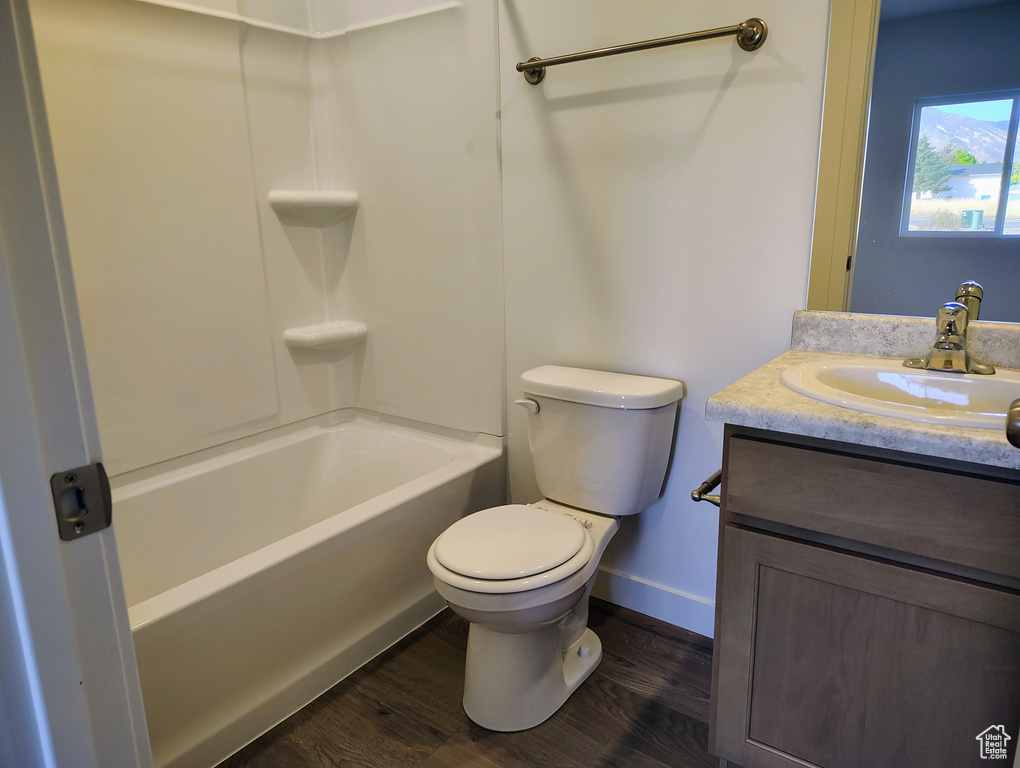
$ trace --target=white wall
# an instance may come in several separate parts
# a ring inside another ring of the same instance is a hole
[[[31,5],[106,464],[113,475],[343,407],[356,406],[468,431],[503,434],[502,320],[494,5],[483,3],[388,23],[326,40],[315,40],[128,0],[33,0]],[[355,219],[323,231],[282,225],[266,202],[271,189],[351,189],[362,195]],[[364,320],[369,326],[368,342],[340,352],[292,351],[281,342],[284,329],[329,320]],[[359,21],[369,23],[372,9],[350,4]],[[257,12],[260,3],[244,0],[238,9]],[[347,13],[347,3],[329,12],[334,21]],[[306,27],[308,19],[272,19]],[[414,11],[407,0],[397,10]]]
[[[666,494],[643,514],[627,519],[606,554],[596,594],[709,636],[712,632],[718,516],[714,507],[691,502],[689,492],[720,465],[722,426],[704,421],[706,397],[788,348],[792,313],[805,302],[819,134],[828,7],[810,0],[698,4],[651,0],[623,4],[614,0],[503,0],[499,2],[508,402],[519,396],[518,376],[530,366],[554,363],[676,378],[688,384]],[[512,67],[518,61],[733,24],[757,14],[769,24],[769,39],[757,53],[742,52],[730,38],[550,68],[542,85],[530,87]],[[512,404],[508,413],[511,492],[516,502],[539,498],[529,461],[523,414]]]

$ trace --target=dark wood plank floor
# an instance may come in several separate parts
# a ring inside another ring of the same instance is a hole
[[[220,768],[333,768],[344,766],[371,768],[466,768],[594,768],[716,768],[720,764],[706,753],[712,641],[666,623],[593,599],[589,624],[603,641],[604,659],[592,675],[551,719],[531,730],[511,734],[493,733],[473,724],[461,707],[467,624],[447,610],[284,722],[221,764]]]

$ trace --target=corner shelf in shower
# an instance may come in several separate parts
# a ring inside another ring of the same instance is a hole
[[[359,195],[352,191],[312,190],[272,190],[268,196],[269,204],[283,224],[291,226],[326,228],[337,224],[355,213],[359,205]]]
[[[368,333],[366,324],[359,321],[341,320],[291,328],[284,331],[283,340],[288,347],[295,349],[337,350],[359,342],[366,338]]]

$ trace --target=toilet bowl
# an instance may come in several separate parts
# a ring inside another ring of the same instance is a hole
[[[468,524],[484,513],[491,536],[480,535],[473,554],[480,563],[487,557],[484,542],[494,548],[504,544],[525,548],[530,540],[537,549],[547,549],[547,568],[515,578],[490,579],[491,571],[472,577],[447,567],[435,553],[451,540],[441,535],[429,550],[427,561],[439,593],[456,613],[470,622],[463,703],[467,715],[478,724],[495,731],[516,731],[534,727],[555,713],[598,664],[602,657],[601,642],[587,626],[588,601],[604,548],[620,526],[617,518],[594,515],[546,500],[530,505],[510,505],[484,510],[458,522]],[[467,564],[456,560],[455,550],[446,552],[445,561],[464,571]],[[577,551],[562,558],[575,544],[576,535]],[[456,523],[446,533],[458,534]],[[480,524],[468,533],[481,534]],[[542,517],[549,518],[551,526],[542,525]],[[469,535],[459,541],[467,548]],[[565,548],[554,554],[557,542]]]
[[[587,626],[589,599],[603,552],[625,515],[636,514],[652,503],[662,490],[683,384],[674,380],[545,365],[522,374],[521,387],[527,398],[517,401],[527,409],[529,443],[539,489],[548,497],[531,504],[512,504],[483,510],[457,521],[434,541],[426,557],[436,588],[452,610],[470,622],[466,660],[464,710],[475,723],[495,731],[519,731],[535,726],[552,716],[593,671],[603,656],[600,640]]]

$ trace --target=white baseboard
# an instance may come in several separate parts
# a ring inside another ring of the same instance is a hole
[[[633,576],[600,567],[593,590],[594,596],[710,638],[714,637],[715,602],[711,601]]]

